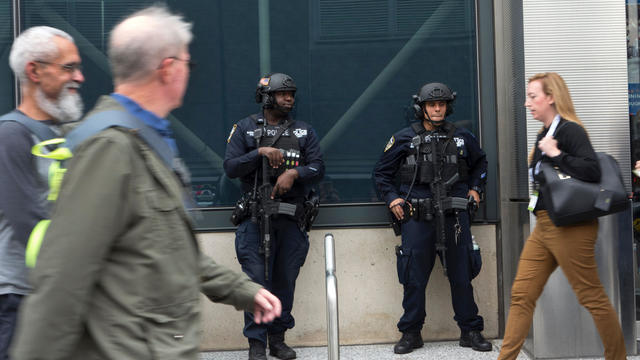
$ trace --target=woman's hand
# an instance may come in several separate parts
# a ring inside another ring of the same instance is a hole
[[[561,150],[558,149],[557,144],[557,140],[552,136],[548,137],[544,136],[538,143],[538,147],[541,151],[545,153],[546,156],[551,157],[555,157],[561,154]]]

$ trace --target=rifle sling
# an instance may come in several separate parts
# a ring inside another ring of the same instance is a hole
[[[278,129],[278,130],[272,139],[271,143],[264,146],[273,146],[286,130],[292,125],[294,121],[288,118],[281,128]],[[256,122],[256,125],[262,124],[258,121],[258,117],[257,114],[252,114],[254,115],[250,115],[250,118]],[[264,136],[264,131],[263,129],[259,138],[256,138],[257,144],[257,146],[260,146],[261,137]],[[264,124],[264,119],[262,123],[263,124]]]

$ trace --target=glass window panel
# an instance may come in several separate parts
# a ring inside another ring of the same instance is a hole
[[[474,2],[463,0],[401,0],[213,1],[175,0],[166,2],[170,8],[182,12],[194,25],[195,38],[190,50],[192,58],[200,64],[192,74],[183,106],[172,113],[171,118],[181,153],[192,172],[194,196],[201,207],[231,206],[239,196],[237,182],[224,177],[222,165],[228,134],[235,122],[260,110],[254,99],[257,78],[269,71],[285,72],[294,77],[298,86],[295,117],[312,124],[320,136],[325,155],[326,177],[319,186],[324,203],[354,203],[378,201],[371,178],[371,171],[389,137],[412,121],[411,97],[425,82],[438,81],[448,83],[458,94],[451,120],[477,134],[478,124]],[[87,110],[92,106],[99,95],[110,92],[112,88],[105,51],[108,33],[117,21],[130,12],[148,5],[154,1],[110,0],[22,0],[23,27],[45,24],[61,28],[76,38],[85,66],[86,82],[82,90]]]
[[[260,54],[260,13],[258,6],[244,2],[220,2],[203,11],[202,6],[191,10],[188,3],[180,3],[180,7],[195,23],[196,38],[192,47],[193,58],[209,66],[198,68],[193,75],[184,106],[173,113],[191,134],[179,137],[182,152],[193,173],[195,197],[201,206],[231,206],[240,194],[236,183],[225,178],[220,163],[224,155],[227,136],[234,123],[259,109],[253,98],[258,77],[268,70],[288,73],[294,77],[298,86],[295,118],[311,123],[321,137],[327,169],[326,176],[319,186],[324,203],[352,203],[378,201],[371,180],[371,171],[389,137],[396,131],[412,122],[411,97],[427,81],[444,81],[459,93],[452,120],[476,133],[478,129],[475,36],[475,16],[472,2],[461,0],[438,1],[342,0],[314,0],[306,2],[269,2],[268,12],[263,14],[270,21],[268,46],[270,57],[266,59]],[[207,41],[201,41],[200,34],[206,34]],[[189,140],[195,135],[202,143]]]
[[[14,92],[14,79],[13,74],[9,66],[9,55],[13,39],[13,22],[12,5],[10,1],[0,2],[0,65],[0,79],[4,79],[0,83],[0,115],[11,111],[15,106],[14,100],[15,96]]]

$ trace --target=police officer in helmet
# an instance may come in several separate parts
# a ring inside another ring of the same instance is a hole
[[[249,342],[249,359],[266,359],[266,347],[268,343],[270,354],[280,359],[295,359],[297,353],[284,342],[284,332],[294,327],[295,322],[291,313],[296,279],[305,260],[309,248],[308,227],[302,226],[304,215],[300,214],[301,204],[307,204],[312,184],[320,180],[324,173],[324,165],[318,137],[310,125],[292,118],[290,113],[294,106],[297,87],[292,77],[282,73],[273,73],[260,79],[256,91],[256,102],[262,105],[262,111],[247,117],[234,124],[229,136],[223,165],[226,173],[231,178],[240,178],[244,195],[252,203],[256,200],[253,195],[265,180],[274,187],[268,196],[278,208],[295,208],[295,214],[279,213],[269,217],[270,243],[266,252],[262,225],[253,215],[247,214],[245,218],[238,219],[238,228],[236,234],[236,252],[243,271],[254,281],[264,286],[282,301],[282,315],[269,324],[256,324],[251,313],[245,312],[245,324],[243,332]],[[265,253],[269,254],[265,264]],[[267,174],[263,176],[263,168]]]
[[[461,330],[460,345],[478,351],[491,351],[491,344],[482,337],[483,322],[474,299],[471,281],[479,271],[479,251],[474,249],[469,227],[470,223],[467,200],[472,198],[478,204],[485,183],[487,163],[485,154],[473,134],[446,121],[446,117],[452,113],[456,93],[443,83],[426,83],[413,98],[416,117],[419,121],[395,133],[388,142],[373,174],[378,192],[388,206],[393,217],[400,226],[402,245],[396,248],[398,277],[404,289],[403,306],[404,312],[397,325],[402,337],[393,348],[396,354],[408,353],[423,346],[421,332],[425,319],[425,291],[437,254],[443,264],[450,284],[452,302],[455,314],[454,319]],[[438,209],[442,210],[443,225],[438,226]],[[436,198],[450,200],[437,202]],[[443,239],[438,243],[439,234]]]

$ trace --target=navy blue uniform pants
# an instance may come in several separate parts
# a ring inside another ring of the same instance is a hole
[[[18,310],[23,297],[22,295],[16,294],[2,294],[0,297],[0,360],[5,360],[9,359],[8,351],[15,329],[17,321]]]
[[[280,299],[282,306],[282,315],[269,324],[256,324],[251,313],[245,312],[245,325],[243,333],[247,338],[259,340],[266,344],[268,334],[278,334],[294,327],[295,321],[291,313],[294,297],[295,283],[299,273],[300,267],[304,264],[309,247],[308,235],[300,230],[296,222],[284,216],[280,216],[271,220],[271,252],[269,262],[269,279],[265,279],[265,261],[264,256],[259,250],[262,242],[258,225],[247,220],[240,224],[236,232],[236,239],[235,243],[237,256],[243,270],[253,281],[262,285]]]
[[[397,267],[399,279],[404,288],[403,305],[404,313],[397,325],[398,329],[402,332],[421,332],[426,316],[425,307],[425,290],[434,265],[436,254],[435,246],[436,238],[436,226],[435,221],[426,222],[413,219],[402,225],[402,245],[397,254]],[[462,331],[483,330],[483,319],[478,314],[478,309],[473,297],[471,260],[472,246],[468,213],[462,211],[458,217],[460,232],[457,245],[454,239],[454,227],[456,223],[456,217],[452,215],[446,217],[446,253],[447,273],[450,286],[453,309],[455,314],[454,319]]]

